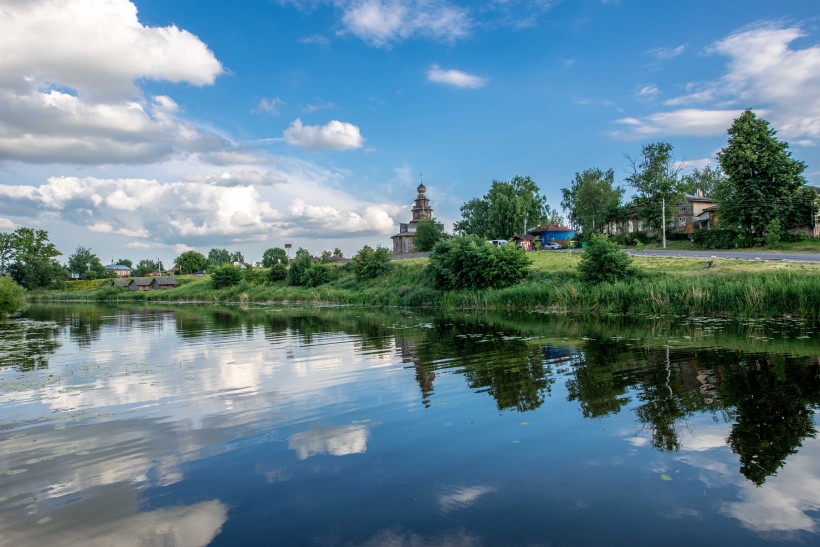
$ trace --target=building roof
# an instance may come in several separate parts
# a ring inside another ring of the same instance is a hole
[[[551,224],[549,225],[541,225],[528,231],[529,234],[544,232],[573,232],[573,229],[565,226],[560,226]]]
[[[154,278],[153,282],[159,285],[176,285],[179,283],[172,277],[163,276]]]
[[[148,278],[134,278],[130,281],[129,285],[140,286],[148,286],[150,285],[152,280]]]
[[[104,266],[105,269],[112,270],[125,270],[130,271],[133,269],[130,267],[125,265],[119,264],[112,264]]]
[[[514,234],[512,238],[514,240],[531,241],[535,239],[535,236],[534,236],[530,234]]]
[[[116,279],[112,280],[112,286],[117,286],[126,287],[130,282],[130,280],[122,279]]]
[[[715,199],[704,196],[690,195],[685,195],[685,200],[692,202],[713,203],[717,203]]]
[[[716,211],[720,208],[719,207],[717,204],[705,208],[701,211],[704,212],[711,212]]]

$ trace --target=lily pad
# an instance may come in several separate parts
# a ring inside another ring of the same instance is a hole
[[[666,481],[671,481],[672,479],[669,475],[663,474],[660,476],[661,480]]]

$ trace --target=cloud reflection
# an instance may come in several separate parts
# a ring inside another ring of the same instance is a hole
[[[438,505],[441,511],[448,512],[465,508],[475,503],[480,496],[497,491],[497,488],[483,485],[464,487],[460,486],[454,487],[448,487],[438,498]]]
[[[295,451],[300,460],[304,460],[311,456],[321,454],[330,454],[336,456],[365,453],[369,432],[366,426],[358,425],[348,425],[346,426],[317,428],[294,434],[289,437],[288,448]]]

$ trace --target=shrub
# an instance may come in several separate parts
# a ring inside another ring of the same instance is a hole
[[[781,224],[778,219],[773,219],[765,226],[765,239],[766,245],[770,246],[774,246],[778,244],[782,239],[783,230],[782,229]]]
[[[437,242],[446,237],[444,230],[443,225],[434,219],[422,219],[418,221],[416,228],[416,233],[413,239],[415,250],[421,252],[428,252],[432,250]]]
[[[690,240],[690,236],[688,233],[675,231],[667,231],[667,241],[686,241]]]
[[[25,291],[21,286],[16,283],[9,277],[4,276],[0,278],[0,317],[17,312],[25,306]]]
[[[225,265],[219,267],[211,273],[211,283],[215,289],[220,289],[230,287],[238,284],[242,279],[242,273],[239,269],[229,265]]]
[[[390,271],[392,267],[390,253],[388,249],[378,246],[375,250],[366,245],[353,257],[352,264],[352,269],[357,279],[361,280],[372,279],[384,275]]]
[[[300,286],[305,285],[305,274],[308,268],[312,265],[313,261],[309,251],[303,248],[299,248],[290,266],[288,274],[288,280],[291,285]]]
[[[725,228],[719,228],[715,229],[702,229],[694,231],[691,237],[692,241],[702,248],[707,249],[726,249],[742,247],[752,247],[755,243],[754,238],[733,229]]]
[[[307,287],[316,287],[330,282],[338,277],[337,269],[332,265],[327,263],[320,262],[316,263],[313,263],[305,272],[303,276],[303,284]]]
[[[657,241],[656,237],[651,236],[644,231],[636,231],[632,233],[625,236],[625,243],[628,245],[633,245],[639,242],[643,244],[646,244],[652,241]]]
[[[501,288],[515,284],[524,278],[528,272],[530,260],[523,249],[514,245],[493,246],[488,242],[474,236],[456,237],[437,243],[430,257],[429,274],[437,288],[445,289],[468,289]]]
[[[242,280],[243,278],[248,284],[257,285],[261,285],[265,283],[267,279],[267,275],[264,271],[252,268],[244,268],[241,271]]]
[[[597,235],[591,239],[579,262],[578,269],[583,281],[587,283],[598,283],[605,282],[610,283],[631,277],[635,273],[630,257],[604,235]]]
[[[272,265],[268,272],[267,277],[268,282],[274,283],[280,281],[285,280],[288,276],[288,269],[286,265],[281,263],[276,263]]]

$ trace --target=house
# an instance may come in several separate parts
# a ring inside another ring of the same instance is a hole
[[[118,287],[127,288],[130,282],[130,280],[124,279],[113,279],[111,282],[111,286]]]
[[[126,278],[131,276],[132,269],[126,265],[118,264],[111,264],[103,267],[107,270],[115,272],[117,278]]]
[[[150,283],[150,289],[154,290],[161,289],[166,289],[175,288],[178,284],[176,280],[173,277],[165,276],[154,278]]]
[[[575,239],[575,231],[568,227],[551,224],[549,225],[541,225],[535,228],[528,230],[528,234],[533,236],[533,240],[538,239],[540,248],[544,248],[549,242],[556,242],[565,247],[569,247],[569,240]]]
[[[703,213],[705,209],[715,206],[717,202],[713,199],[705,196],[699,188],[696,195],[685,195],[684,200],[676,204],[676,212],[675,231],[682,232],[689,234],[697,227],[698,217]]]
[[[408,223],[402,223],[398,233],[391,237],[393,244],[393,255],[400,255],[414,253],[415,249],[413,241],[415,234],[418,221],[423,219],[432,220],[432,210],[430,207],[429,200],[426,196],[426,187],[421,183],[417,188],[417,195],[414,205],[411,210],[412,216],[412,220]]]
[[[133,278],[127,286],[129,290],[134,291],[144,291],[151,290],[151,279],[145,278]]]
[[[693,229],[714,229],[718,227],[719,213],[719,206],[717,204],[704,208],[700,214],[696,216],[693,222]]]
[[[512,238],[512,242],[516,245],[523,247],[526,251],[532,250],[533,246],[533,242],[535,238],[533,235],[525,233],[526,234],[514,234]]]

